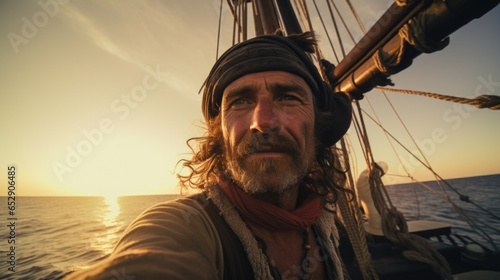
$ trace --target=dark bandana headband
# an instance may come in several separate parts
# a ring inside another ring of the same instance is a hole
[[[269,35],[261,36],[245,41],[230,48],[217,60],[204,84],[202,107],[204,117],[207,122],[216,117],[219,113],[224,89],[231,83],[242,76],[253,73],[268,71],[285,71],[301,77],[309,86],[313,93],[317,110],[332,112],[334,116],[327,128],[322,128],[321,139],[323,143],[328,146],[332,145],[342,137],[350,126],[352,108],[349,99],[345,94],[333,93],[330,86],[323,81],[315,65],[308,56],[306,52],[313,52],[310,39],[304,45],[304,38],[311,34],[302,34],[302,42],[292,37],[286,37],[278,35]]]

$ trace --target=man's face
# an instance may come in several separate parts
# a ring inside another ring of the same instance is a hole
[[[221,106],[221,121],[224,144],[224,155],[227,168],[233,180],[247,192],[251,194],[274,193],[278,194],[297,186],[307,173],[313,162],[315,153],[314,128],[314,115],[313,96],[311,90],[305,81],[298,76],[284,71],[269,71],[245,75],[234,81],[224,90]]]

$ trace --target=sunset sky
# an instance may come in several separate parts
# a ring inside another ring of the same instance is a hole
[[[6,190],[7,165],[17,165],[18,195],[122,195],[178,193],[175,164],[179,159],[189,157],[186,139],[202,134],[201,96],[197,92],[215,60],[219,0],[191,1],[116,1],[50,0],[30,1],[0,0],[0,185],[2,190]],[[451,178],[500,173],[500,111],[481,110],[427,98],[387,93],[401,117],[427,156],[433,169],[444,178]],[[475,93],[500,95],[500,8],[496,7],[490,13],[451,35],[451,45],[439,52],[418,57],[410,69],[392,77],[398,88],[421,90],[463,97],[474,97]],[[380,92],[372,91],[361,102],[364,109],[371,114],[370,104],[375,108],[377,115],[391,133],[400,137],[402,128]],[[376,160],[389,162],[389,173],[403,174],[381,131],[366,119],[370,126],[370,135]],[[384,0],[359,11],[367,25],[380,16],[388,2]],[[222,16],[223,30],[221,50],[229,48],[232,17],[225,7]],[[413,176],[422,180],[432,179],[430,173],[414,165],[407,154],[402,156]],[[357,141],[352,128],[347,135],[354,145]],[[357,150],[358,171],[364,168]],[[313,22],[319,22],[311,4],[309,8],[313,14]],[[323,44],[327,46],[327,40],[319,34]],[[389,183],[400,182],[395,176]]]

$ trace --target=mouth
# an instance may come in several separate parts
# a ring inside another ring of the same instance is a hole
[[[280,138],[276,135],[274,139],[263,139],[257,138],[252,140],[247,143],[242,145],[240,150],[238,154],[243,158],[255,156],[259,158],[275,158],[287,156],[294,158],[297,152],[290,140],[283,139],[284,137]]]
[[[266,147],[261,147],[260,149],[252,151],[249,155],[250,156],[254,156],[262,158],[276,158],[286,156],[290,155],[289,154],[288,152],[282,149],[278,149],[274,147],[274,148],[270,146]]]
[[[261,152],[256,152],[249,155],[251,156],[255,156],[272,157],[280,157],[284,155],[286,155],[288,154],[284,152],[274,151],[259,151]]]
[[[275,154],[286,154],[287,152],[282,149],[277,148],[270,145],[263,145],[260,147],[255,149],[249,153],[250,155],[259,154],[270,154],[268,155]]]

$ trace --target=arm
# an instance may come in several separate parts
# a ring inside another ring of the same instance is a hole
[[[118,243],[113,253],[105,260],[88,269],[70,274],[67,279],[197,279],[222,279],[223,273],[223,256],[221,243],[216,229],[200,204],[190,199],[184,202],[170,202],[159,204],[147,210],[130,225]]]

